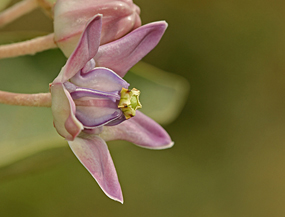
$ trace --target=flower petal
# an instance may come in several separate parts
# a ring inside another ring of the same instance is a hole
[[[75,105],[68,91],[64,88],[63,84],[59,83],[53,83],[51,86],[52,101],[52,105],[51,107],[53,115],[54,121],[54,125],[58,133],[62,136],[68,140],[74,140],[75,137],[80,133],[83,128],[83,125],[76,119],[75,114]]]
[[[116,91],[120,91],[123,87],[127,89],[128,89],[129,85],[127,82],[110,69],[102,67],[97,67],[93,70],[86,73],[78,72],[71,80],[72,83],[80,87],[89,88],[96,90],[108,92]]]
[[[123,198],[121,189],[113,162],[107,146],[104,140],[97,136],[83,135],[86,137],[78,137],[73,141],[68,142],[72,150],[76,156],[79,160],[91,174],[97,182],[106,195],[112,199],[123,203]]]
[[[97,15],[93,17],[87,25],[84,31],[76,48],[71,55],[68,60],[65,66],[65,70],[63,72],[62,79],[64,79],[60,82],[64,82],[68,80],[72,77],[86,65],[89,60],[93,58],[96,54],[98,50],[98,48],[100,44],[100,39],[102,24],[102,15],[98,14]]]
[[[85,128],[92,128],[101,126],[111,122],[124,116],[121,110],[116,107],[115,108],[110,106],[111,105],[115,103],[108,101],[108,99],[104,100],[105,99],[101,99],[94,103],[94,101],[90,103],[96,105],[92,106],[85,106],[87,105],[81,106],[76,106],[76,118],[83,124]]]
[[[140,60],[156,46],[160,40],[163,34],[167,27],[167,23],[164,21],[160,21],[158,22],[154,22],[140,27],[136,29],[127,35],[117,40],[107,44],[100,46],[98,52],[94,58],[97,66],[103,66],[111,69],[115,72],[122,77],[125,75],[128,70]]]
[[[120,100],[120,96],[118,91],[106,92],[95,90],[87,88],[85,88],[75,87],[77,88],[73,91],[69,91],[71,95],[74,100],[79,99],[83,97],[91,97],[104,99],[108,99],[114,102],[116,102],[116,100]]]
[[[118,101],[120,98],[119,91],[107,92],[99,91],[91,89],[85,88],[76,87],[76,86],[70,83],[66,82],[65,86],[69,92],[76,106],[76,114],[75,112],[76,117],[84,126],[84,127],[88,129],[101,126],[106,124],[117,123],[117,124],[123,121],[122,116],[124,116],[122,111],[118,107]]]
[[[172,147],[174,143],[172,141],[170,137],[166,131],[157,123],[153,120],[137,110],[136,116],[125,121],[118,125],[109,127],[105,126],[103,131],[100,135],[105,141],[116,140],[126,140],[131,142],[137,145],[145,148],[154,149],[163,149]]]

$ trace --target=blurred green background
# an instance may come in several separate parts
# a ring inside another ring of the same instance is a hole
[[[93,179],[73,155],[65,141],[59,138],[52,126],[52,117],[48,108],[22,108],[0,105],[1,114],[1,145],[0,150],[3,166],[0,171],[0,216],[49,216],[62,217],[66,216],[171,217],[175,216],[220,217],[285,216],[285,177],[284,173],[285,135],[284,71],[285,31],[284,1],[202,0],[136,0],[135,3],[140,6],[143,23],[164,19],[169,23],[169,27],[159,45],[145,57],[144,61],[164,70],[184,77],[190,82],[191,88],[186,104],[179,117],[172,123],[164,126],[175,142],[174,147],[168,150],[156,151],[143,149],[126,142],[117,141],[108,143],[118,174],[126,203],[122,205],[107,198]],[[52,81],[66,60],[59,50],[51,50],[32,56],[0,60],[0,89],[21,92],[31,92],[48,91],[47,83]],[[41,34],[46,31],[52,31],[52,23],[38,10],[5,27],[0,34],[3,38],[6,32],[14,29],[23,30],[37,30],[36,34]],[[45,151],[11,164],[6,163],[24,147],[18,144],[28,144],[28,148],[47,147]],[[36,128],[36,132],[30,130]]]

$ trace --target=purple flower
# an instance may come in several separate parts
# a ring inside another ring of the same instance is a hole
[[[127,35],[113,42],[100,46],[100,38],[102,23],[102,15],[96,15],[87,25],[76,48],[67,61],[66,65],[62,69],[58,76],[51,85],[52,103],[52,111],[54,118],[54,125],[58,133],[62,136],[67,139],[70,146],[76,156],[91,174],[105,193],[111,198],[118,201],[123,202],[122,193],[114,165],[105,141],[116,140],[127,140],[139,146],[152,149],[162,149],[171,147],[173,143],[165,130],[157,123],[142,113],[133,111],[140,106],[138,99],[137,90],[130,92],[126,90],[130,85],[122,78],[131,67],[156,46],[163,34],[167,26],[166,22],[162,21],[151,23],[138,28]],[[130,106],[134,113],[129,113],[123,105]]]

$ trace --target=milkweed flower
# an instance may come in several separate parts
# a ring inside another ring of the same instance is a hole
[[[138,6],[134,4],[132,0],[84,0],[84,2],[77,0],[57,0],[54,9],[54,24],[55,40],[58,46],[68,58],[75,48],[84,29],[87,23],[95,14],[103,14],[102,25],[102,29],[100,39],[100,44],[104,44],[120,38],[132,30],[141,26],[140,11]]]
[[[123,37],[112,42],[100,46],[100,38],[102,27],[102,15],[98,14],[92,18],[85,28],[77,46],[56,78],[51,85],[52,105],[52,111],[54,119],[54,125],[58,133],[67,140],[72,150],[79,160],[86,168],[90,172],[106,195],[115,200],[123,202],[122,192],[114,165],[105,141],[116,140],[127,140],[139,146],[152,149],[162,149],[171,147],[173,143],[167,132],[157,123],[136,109],[141,107],[139,100],[139,91],[135,89],[128,90],[129,84],[122,78],[131,67],[156,46],[163,34],[167,26],[166,22],[162,21],[151,23],[140,27]]]

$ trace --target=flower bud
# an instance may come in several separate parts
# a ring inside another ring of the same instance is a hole
[[[132,2],[132,0],[85,0],[84,2],[77,0],[57,0],[57,1],[54,7],[54,23],[55,41],[59,47],[68,58],[75,48],[84,29],[87,23],[94,15],[99,14],[103,15],[102,29],[100,41],[100,44],[104,44],[116,40],[141,25],[141,21],[139,17],[140,11],[139,7]]]

